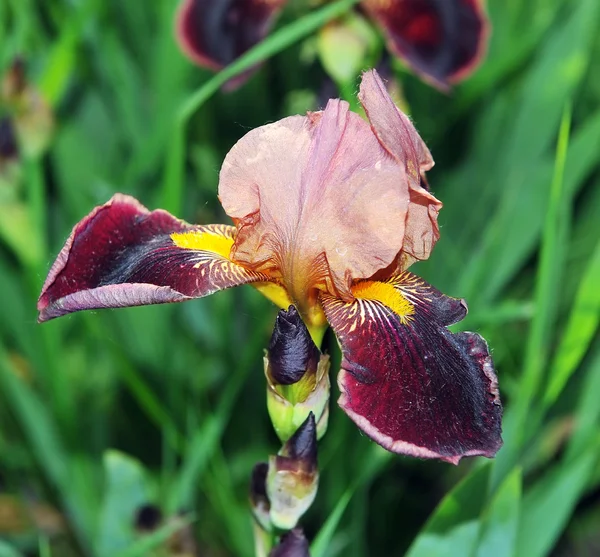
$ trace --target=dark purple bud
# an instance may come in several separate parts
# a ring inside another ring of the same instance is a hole
[[[18,147],[14,127],[9,117],[0,118],[0,161],[14,159],[18,157]]]
[[[307,328],[295,307],[291,304],[287,310],[280,310],[277,316],[268,351],[271,376],[275,383],[283,385],[290,385],[298,382],[307,371],[316,372],[320,356],[320,351],[314,343]]]
[[[266,488],[270,503],[270,516],[271,524],[277,528],[284,530],[290,530],[296,527],[298,521],[311,505],[317,493],[319,476],[318,472],[316,424],[312,411],[295,433],[284,445],[277,456],[271,456],[269,460],[269,469],[266,482]]]
[[[268,506],[268,499],[266,491],[266,479],[268,471],[268,465],[266,462],[262,462],[255,465],[252,472],[250,491],[250,496],[253,503],[257,504],[265,501]]]
[[[271,531],[271,525],[269,513],[270,511],[270,502],[267,493],[266,485],[268,470],[268,464],[266,462],[256,464],[253,468],[250,485],[250,504],[253,515],[256,521],[264,531]]]
[[[306,471],[313,471],[317,469],[317,431],[315,419],[313,412],[310,412],[307,418],[287,442],[283,446],[277,458],[278,469],[286,469],[289,465],[293,469],[302,469]]]
[[[277,546],[269,553],[269,557],[310,557],[308,540],[306,538],[301,528],[295,528],[282,536]]]

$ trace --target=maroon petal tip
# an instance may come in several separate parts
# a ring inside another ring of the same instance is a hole
[[[264,275],[246,270],[228,259],[233,239],[234,227],[221,225],[192,226],[162,210],[150,211],[130,196],[117,194],[104,205],[96,208],[75,227],[51,268],[38,301],[39,321],[45,321],[79,310],[123,307],[174,302],[205,296],[218,290],[250,282],[268,280]]]

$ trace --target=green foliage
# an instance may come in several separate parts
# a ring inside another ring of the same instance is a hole
[[[191,530],[200,554],[252,556],[251,527],[247,511],[248,478],[254,464],[275,453],[279,442],[270,430],[261,362],[276,309],[250,287],[232,290],[188,304],[77,314],[45,325],[35,324],[35,302],[50,264],[76,221],[117,191],[133,194],[149,207],[163,206],[190,222],[226,222],[215,195],[221,160],[247,130],[301,110],[316,110],[324,104],[321,91],[332,84],[316,52],[328,46],[318,31],[324,24],[348,12],[355,2],[339,0],[308,12],[304,2],[290,2],[271,37],[216,76],[192,66],[180,54],[173,39],[174,0],[0,2],[0,71],[19,53],[27,60],[29,75],[54,108],[56,128],[49,152],[42,158],[25,161],[21,184],[15,185],[18,212],[0,206],[0,556],[165,556],[174,537]],[[440,215],[442,237],[430,259],[415,270],[448,295],[465,296],[471,310],[460,329],[479,330],[490,341],[505,405],[504,447],[494,462],[462,462],[459,467],[387,455],[361,435],[333,403],[328,433],[320,444],[321,488],[304,524],[315,557],[409,556],[535,557],[586,554],[580,548],[599,542],[596,524],[600,512],[600,3],[597,0],[490,0],[487,3],[493,27],[489,54],[475,76],[445,96],[393,64],[394,72],[416,125],[432,149],[437,167],[428,176],[432,188],[445,205]],[[357,90],[347,74],[383,51],[381,37],[364,30],[367,44],[353,44],[343,75],[332,75],[346,99]],[[150,534],[141,534],[133,527],[138,506],[152,502],[163,510],[166,519]],[[259,61],[264,65],[242,88],[228,93],[221,86]],[[16,500],[26,511],[17,528],[3,518]],[[326,336],[334,371],[340,356],[332,336]],[[317,52],[330,68],[341,52]]]

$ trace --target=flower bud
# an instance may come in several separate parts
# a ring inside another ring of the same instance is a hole
[[[284,445],[278,455],[270,457],[266,483],[266,490],[270,505],[270,516],[271,522],[275,527],[286,530],[294,528],[300,518],[310,506],[314,500],[318,486],[317,443],[317,428],[314,415],[311,411],[305,421]]]
[[[291,305],[287,311],[281,310],[277,317],[268,352],[264,360],[267,383],[267,407],[277,435],[284,442],[288,440],[305,420],[311,410],[316,417],[318,439],[326,432],[328,416],[328,404],[330,388],[329,377],[329,357],[321,354],[312,340],[307,328],[295,307]]]
[[[277,316],[268,351],[269,355],[270,371],[273,382],[282,385],[291,385],[300,381],[306,373],[315,375],[320,355],[320,351],[311,339],[308,329],[302,320],[295,306],[290,305],[287,311],[281,309]]]
[[[0,168],[3,161],[10,160],[18,158],[18,148],[14,128],[9,117],[0,118]]]
[[[252,513],[256,521],[262,529],[268,532],[271,531],[271,525],[269,513],[270,509],[270,505],[266,490],[266,481],[268,470],[268,464],[263,462],[255,465],[252,472],[250,491],[250,500]]]
[[[304,535],[303,530],[299,528],[295,528],[282,536],[277,546],[269,553],[269,557],[310,557],[308,541]]]

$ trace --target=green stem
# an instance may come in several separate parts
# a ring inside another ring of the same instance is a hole
[[[268,557],[269,553],[273,546],[273,535],[265,530],[258,524],[253,519],[253,530],[255,546],[255,557]]]

